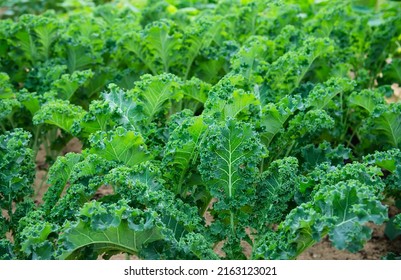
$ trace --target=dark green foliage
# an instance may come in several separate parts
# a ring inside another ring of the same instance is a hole
[[[100,256],[106,259],[120,252],[146,259],[292,259],[326,236],[337,249],[356,252],[372,237],[368,223],[387,224],[386,235],[396,241],[401,231],[400,214],[389,216],[387,203],[401,209],[401,103],[394,84],[401,84],[401,4],[396,1],[379,1],[374,5],[363,5],[361,1],[295,1],[291,0],[209,1],[178,0],[174,1],[20,1],[6,0],[0,12],[0,96],[0,259],[96,259]],[[41,146],[45,149],[47,161],[39,168],[46,169],[48,189],[41,204],[33,202],[34,159]],[[62,153],[66,145],[74,136],[83,144],[82,153]],[[222,244],[221,255],[214,251],[216,244]],[[246,255],[244,247],[251,248],[251,256]]]

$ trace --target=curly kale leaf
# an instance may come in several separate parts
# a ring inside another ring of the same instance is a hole
[[[95,133],[99,131],[107,131],[114,127],[119,118],[113,116],[113,111],[111,111],[110,107],[108,102],[98,101],[97,100],[92,102],[89,106],[89,110],[84,114],[82,118],[75,121],[72,126],[71,129],[73,135],[78,135],[81,140],[87,140],[91,134]]]
[[[255,210],[255,219],[259,233],[263,232],[267,226],[281,221],[289,211],[292,204],[294,204],[294,197],[297,187],[300,183],[298,160],[292,157],[288,157],[283,159],[277,160],[271,163],[266,171],[261,174],[257,187]]]
[[[36,112],[33,118],[33,123],[37,125],[45,123],[55,125],[60,128],[69,133],[72,133],[72,129],[74,122],[80,121],[83,117],[85,113],[83,109],[79,106],[73,105],[67,101],[61,100],[55,100],[49,102],[42,106],[40,110]]]
[[[52,166],[49,171],[49,181],[48,179],[49,188],[45,194],[43,199],[44,201],[43,210],[49,212],[56,204],[60,198],[62,193],[65,189],[76,164],[82,159],[80,154],[69,153],[64,157],[58,157],[56,161]]]
[[[209,84],[195,77],[190,78],[192,79],[185,81],[180,87],[180,91],[181,89],[183,95],[182,104],[182,108],[189,109],[196,113],[202,109],[203,109],[204,104],[208,98],[208,94],[212,86]]]
[[[258,137],[250,125],[233,119],[229,119],[222,125],[215,124],[209,127],[209,132],[202,144],[201,148],[199,169],[203,179],[211,194],[217,201],[213,206],[213,213],[217,222],[212,223],[211,230],[216,237],[223,239],[229,236],[229,244],[235,243],[238,249],[238,238],[245,237],[245,227],[249,224],[250,214],[247,209],[253,206],[256,198],[256,189],[254,185],[257,177],[258,171],[257,165],[264,154],[263,147],[259,141]],[[226,253],[232,251],[235,256],[230,256],[237,258],[237,250],[230,250]]]
[[[250,121],[258,115],[260,105],[260,101],[254,93],[242,89],[246,82],[243,76],[237,75],[228,75],[223,78],[214,86],[210,90],[205,106],[204,114],[209,115],[218,120],[224,121],[228,118],[235,118],[239,120],[248,120]]]
[[[342,145],[340,145],[334,148],[328,142],[324,141],[317,146],[311,144],[304,146],[301,150],[302,157],[304,161],[303,160],[302,166],[304,170],[309,171],[322,163],[327,162],[334,166],[338,165],[342,165],[345,161],[350,159],[352,155],[351,149],[347,148]]]
[[[386,140],[391,146],[401,148],[401,104],[395,103],[388,106],[383,105],[381,106],[377,106],[372,113],[371,119],[369,119],[367,124],[369,131],[371,128],[373,133],[380,137],[380,135],[384,135]]]
[[[325,82],[326,83],[316,85],[313,89],[308,95],[306,100],[306,104],[314,109],[324,109],[334,97],[340,94],[346,93],[351,91],[354,87],[355,83],[351,80],[343,78],[332,78]]]
[[[389,195],[397,199],[401,199],[401,153],[399,149],[392,149],[385,151],[376,151],[374,154],[368,155],[363,158],[364,162],[370,164],[375,165],[383,170],[383,174],[386,172],[390,174],[385,174],[385,179],[383,180],[386,186],[385,190],[387,195]]]
[[[19,232],[18,227],[20,220],[34,209],[34,203],[30,198],[34,192],[32,187],[35,171],[35,167],[33,159],[33,151],[29,148],[30,134],[21,129],[15,129],[0,136],[0,208],[1,212],[0,219],[0,259],[13,259],[17,257],[18,250],[15,249],[14,243],[9,242],[10,238],[14,239]]]
[[[162,229],[156,213],[152,211],[143,211],[138,209],[134,209],[128,206],[125,201],[121,201],[116,205],[103,206],[98,202],[91,202],[85,205],[80,211],[78,221],[74,222],[67,222],[63,227],[59,240],[60,247],[56,257],[59,259],[79,259],[86,258],[87,252],[87,246],[94,256],[100,255],[106,252],[125,252],[131,254],[138,254],[141,249],[154,241],[163,239]]]
[[[148,124],[155,118],[157,114],[166,109],[165,104],[170,100],[180,100],[182,97],[182,93],[178,90],[180,81],[177,77],[171,74],[162,74],[157,76],[145,75],[142,76],[140,81],[136,82],[132,93],[137,99],[141,101],[141,105],[143,110],[143,114],[147,117],[146,123]]]
[[[261,135],[262,142],[268,147],[272,141],[275,136],[281,132],[284,132],[284,126],[287,121],[296,110],[303,106],[301,100],[298,98],[285,97],[277,103],[270,103],[266,105],[262,108],[262,115],[259,124],[262,130]]]
[[[145,28],[145,29],[140,32],[130,33],[124,37],[122,43],[125,48],[135,54],[151,71],[154,75],[163,73],[164,72],[169,72],[169,70],[175,63],[179,56],[175,56],[174,53],[181,47],[182,34],[176,31],[176,26],[172,21],[166,20],[161,20],[150,23]]]
[[[146,146],[143,138],[138,132],[128,131],[122,127],[118,127],[112,131],[106,132],[101,131],[92,135],[90,139],[91,147],[90,152],[99,155],[105,159],[123,163],[129,166],[132,166],[142,162],[150,160],[152,157],[146,149]]]
[[[262,102],[263,103],[273,102],[279,100],[285,96],[293,93],[293,92],[300,84],[302,80],[310,68],[312,64],[319,56],[323,56],[333,51],[332,43],[326,39],[310,37],[305,40],[303,47],[296,51],[290,51],[286,53],[270,65],[268,66],[268,70],[265,78],[265,82],[268,88],[267,92],[261,96]]]
[[[108,87],[108,91],[104,92],[102,96],[109,108],[108,114],[113,114],[117,115],[112,119],[116,119],[119,124],[130,130],[135,130],[137,122],[143,119],[142,113],[142,109],[130,91],[127,92],[119,88],[114,84],[110,84]],[[102,117],[100,114],[97,118]]]
[[[21,232],[20,238],[21,242],[21,251],[25,254],[26,258],[37,260],[45,260],[54,259],[54,244],[52,239],[57,236],[58,227],[54,224],[37,219],[32,218],[39,218],[32,214],[32,217],[25,218],[23,222],[26,223]],[[36,214],[41,214],[40,210]]]
[[[2,239],[0,239],[0,260],[9,260],[16,259],[13,248],[13,244],[8,240]]]
[[[198,117],[186,118],[172,132],[166,145],[164,154],[163,163],[166,167],[164,174],[172,188],[173,192],[179,194],[184,197],[187,195],[188,187],[187,183],[185,182],[190,172],[191,168],[195,168],[199,152],[199,145],[207,132],[207,126],[203,121],[202,115]]]
[[[12,98],[14,95],[12,86],[10,82],[10,78],[9,77],[6,73],[0,72],[0,99]]]
[[[33,151],[28,148],[31,135],[21,129],[16,129],[0,136],[0,199],[0,208],[5,210],[11,218],[10,224],[14,226],[17,221],[13,221],[13,217],[15,213],[12,206],[13,202],[22,202],[33,193],[32,185],[34,177],[35,167],[33,159]]]
[[[322,185],[318,192],[314,196],[311,202],[302,204],[290,212],[284,221],[280,225],[278,231],[269,233],[257,243],[256,251],[253,257],[258,258],[272,259],[281,258],[287,259],[290,258],[295,258],[308,247],[321,240],[321,238],[328,234],[331,242],[337,249],[346,249],[352,252],[356,252],[362,248],[364,243],[370,238],[372,230],[366,226],[366,222],[373,222],[377,224],[383,223],[387,218],[387,207],[381,204],[379,193],[381,190],[376,188],[376,186],[370,186],[355,180],[340,181],[334,185]]]
[[[85,70],[83,71],[76,71],[71,74],[63,74],[59,79],[54,81],[52,85],[52,89],[58,93],[58,98],[65,100],[70,100],[76,91],[81,87],[87,84],[88,80],[93,77],[93,72],[90,70]]]

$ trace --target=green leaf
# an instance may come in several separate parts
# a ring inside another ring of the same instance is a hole
[[[19,30],[14,36],[18,39],[14,44],[21,48],[25,54],[26,58],[32,62],[36,60],[38,53],[37,48],[35,44],[33,36],[31,35],[29,31],[25,30]]]
[[[210,114],[223,121],[228,118],[235,118],[239,120],[248,120],[252,116],[257,114],[260,107],[260,101],[254,93],[245,91],[241,88],[245,82],[244,78],[240,75],[227,75],[222,79],[210,90],[208,98],[205,104],[205,114]]]
[[[71,104],[67,101],[61,100],[51,101],[42,106],[42,108],[34,115],[33,120],[34,124],[40,124],[45,123],[55,125],[67,132],[72,133],[72,127],[75,122],[79,121],[84,117],[85,111],[81,107]]]
[[[200,157],[201,162],[199,169],[203,179],[213,197],[217,198],[218,202],[214,204],[214,208],[219,221],[224,224],[219,233],[221,237],[228,234],[233,240],[237,240],[237,234],[243,235],[242,223],[248,223],[249,214],[242,212],[242,207],[253,205],[255,198],[255,190],[254,185],[258,171],[257,165],[263,156],[263,148],[259,141],[257,136],[250,125],[245,123],[239,122],[233,119],[228,119],[225,124],[221,125],[214,124],[210,126],[208,135],[202,143]],[[217,228],[220,224],[216,222],[213,226]]]
[[[372,132],[378,135],[384,135],[388,143],[394,147],[401,147],[401,103],[393,103],[388,106],[383,105],[376,108],[373,112],[369,123],[373,130]]]
[[[210,132],[206,140],[202,149],[201,160],[201,169],[207,182],[215,191],[224,190],[224,194],[229,198],[235,197],[236,193],[241,191],[249,178],[242,178],[242,172],[247,170],[252,171],[257,160],[256,156],[261,154],[261,148],[250,125],[229,119],[224,126],[214,126],[210,127]]]
[[[173,99],[178,100],[182,98],[182,93],[178,92],[179,79],[175,76],[171,74],[163,74],[158,76],[144,75],[142,76],[140,81],[135,84],[135,88],[133,90],[133,94],[142,102],[143,112],[147,117],[147,122],[149,123],[155,117],[157,113],[164,109],[164,105],[168,100]]]
[[[292,258],[293,258],[328,234],[331,242],[338,249],[346,249],[352,252],[355,252],[361,249],[366,241],[371,237],[372,230],[365,225],[369,222],[373,222],[376,224],[382,224],[387,218],[387,208],[381,203],[379,195],[381,190],[375,185],[367,185],[355,180],[349,180],[345,181],[341,181],[334,185],[322,185],[314,196],[312,201],[303,204],[292,210],[283,223],[280,224],[278,232],[286,241],[288,245],[296,249],[293,253]],[[287,248],[283,248],[275,247],[269,254],[279,254],[282,249],[287,250]]]
[[[11,83],[10,82],[9,76],[6,73],[0,72],[0,99],[12,98],[14,95]]]
[[[267,171],[262,173],[257,186],[257,200],[255,206],[255,221],[258,227],[261,234],[265,229],[266,224],[272,224],[280,222],[287,213],[298,187],[300,184],[300,180],[298,166],[298,159],[291,157],[287,157],[282,159],[274,161],[271,163]]]
[[[68,44],[67,49],[67,66],[70,73],[72,73],[76,71],[76,70],[80,70],[84,69],[93,64],[98,63],[102,60],[101,59],[100,54],[93,52],[90,47],[85,45],[80,45],[74,42],[75,43]]]
[[[55,206],[66,186],[69,180],[74,167],[81,159],[81,154],[69,153],[64,157],[58,157],[55,163],[51,167],[49,171],[49,179],[48,181],[49,187],[43,198],[44,202],[43,207],[44,211],[49,211]]]
[[[36,93],[29,92],[25,89],[21,89],[23,90],[19,91],[17,96],[22,105],[30,112],[33,117],[35,113],[40,110],[41,106],[41,99],[42,99],[40,95]]]
[[[393,241],[394,240],[401,235],[401,214],[397,214],[397,215],[393,217],[387,222],[385,230],[385,234],[389,239]]]
[[[384,100],[383,96],[376,91],[370,90],[364,90],[360,92],[355,92],[350,95],[348,101],[353,105],[355,105],[363,108],[369,112],[371,114],[375,108],[375,107],[379,105],[384,104]]]
[[[62,75],[60,79],[54,81],[52,85],[54,89],[58,94],[58,98],[65,100],[70,100],[71,98],[78,88],[86,84],[88,80],[89,79],[93,76],[93,72],[90,70],[86,70],[84,71],[76,71],[71,74],[66,74]]]
[[[123,163],[129,166],[133,166],[142,162],[150,160],[151,158],[150,154],[147,152],[144,140],[138,132],[128,131],[122,127],[118,127],[112,131],[106,132],[100,131],[91,136],[90,139],[91,147],[90,152],[98,155],[108,160],[112,160]]]
[[[365,241],[369,240],[372,230],[363,225],[369,221],[379,224],[383,223],[387,218],[387,209],[378,199],[372,192],[372,188],[357,182],[349,181],[345,183],[340,183],[333,187],[331,192],[323,194],[323,191],[315,196],[315,203],[321,207],[325,215],[331,215],[335,220],[333,225],[329,232],[330,239],[335,247],[339,249],[347,249],[352,252],[356,252],[362,248]]]
[[[33,28],[34,31],[37,37],[38,42],[40,45],[39,49],[41,54],[44,59],[48,59],[50,55],[50,51],[53,44],[59,35],[60,28],[57,20],[53,18],[42,16],[43,17],[38,17]]]
[[[184,97],[183,100],[183,108],[190,109],[195,112],[200,108],[202,108],[208,97],[208,93],[211,89],[211,85],[195,77],[190,78],[192,79],[186,81],[179,87],[182,92]]]
[[[193,24],[187,26],[184,32],[182,40],[182,45],[184,46],[182,55],[184,55],[185,61],[185,68],[184,79],[186,79],[190,73],[191,67],[195,59],[200,53],[200,51],[210,46],[214,38],[221,28],[222,22],[219,18],[215,16],[210,18],[206,15],[196,18],[193,22]]]
[[[172,132],[166,145],[164,159],[163,157],[163,162],[166,166],[167,170],[164,174],[170,180],[174,193],[186,196],[187,189],[184,186],[184,181],[189,170],[195,164],[199,150],[199,145],[207,129],[207,125],[204,124],[202,116],[196,117],[186,119]]]
[[[5,239],[0,239],[0,260],[9,260],[16,259],[15,255],[14,254],[13,245],[9,240]]]
[[[333,98],[337,95],[341,93],[346,93],[350,91],[354,88],[354,84],[352,80],[341,78],[332,78],[323,84],[319,84],[313,88],[313,89],[309,94],[306,101],[306,104],[314,109],[324,109]]]
[[[143,211],[131,208],[123,202],[115,205],[103,206],[98,202],[90,202],[84,206],[80,212],[80,218],[77,222],[65,224],[59,240],[62,249],[57,259],[80,259],[85,257],[81,251],[86,247],[90,247],[98,255],[108,252],[114,253],[119,252],[125,252],[131,254],[138,254],[142,248],[155,241],[163,239],[161,228],[157,220],[157,213],[150,211]]]
[[[21,246],[21,250],[30,258],[34,260],[48,260],[52,259],[53,251],[54,251],[53,244],[48,240],[49,236],[57,231],[57,226],[47,222],[43,222],[34,224],[23,229],[22,234],[23,240]]]
[[[14,129],[16,130],[6,132],[4,135],[0,135],[0,154],[1,158],[0,167],[0,193],[5,201],[6,198],[11,199],[20,197],[19,190],[31,194],[30,184],[33,182],[34,172],[33,153],[29,146],[31,134],[21,129]],[[0,201],[0,205],[2,205],[4,201]]]
[[[279,58],[269,66],[265,80],[269,88],[266,96],[262,96],[262,103],[266,104],[267,102],[276,101],[293,92],[300,84],[302,80],[316,59],[333,51],[333,46],[330,40],[319,38],[310,37],[305,40],[303,47],[295,51],[289,51]]]
[[[108,91],[103,93],[103,99],[108,103],[110,113],[114,113],[119,116],[118,123],[128,129],[134,130],[138,128],[136,128],[136,123],[142,120],[142,108],[135,99],[131,92],[126,92],[119,88],[114,84],[110,84],[108,87]]]
[[[167,73],[172,64],[177,58],[173,53],[178,49],[181,42],[180,35],[172,32],[172,23],[167,21],[157,21],[159,22],[154,22],[147,26],[146,25],[145,34],[143,38],[145,44],[147,48],[153,56],[154,61],[160,60],[163,66],[163,71]]]
[[[300,102],[295,99],[286,97],[281,100],[278,104],[269,103],[262,108],[262,114],[261,119],[259,124],[262,129],[261,138],[264,144],[268,147],[275,136],[284,129],[284,125],[289,118],[294,112],[297,108],[297,104]]]
[[[16,109],[20,108],[21,106],[20,102],[17,101],[19,100],[13,99],[0,99],[0,120],[2,123],[2,125],[6,123],[7,123],[7,121],[11,119],[12,115],[15,113]]]
[[[401,84],[401,59],[397,58],[392,60],[391,63],[387,64],[384,68],[382,73],[383,77],[379,79],[379,82],[386,82],[384,83],[389,84],[396,83]]]
[[[98,131],[108,131],[114,124],[113,120],[113,116],[108,103],[101,101],[94,100],[89,106],[89,110],[84,116],[81,120],[75,121],[72,130],[74,135],[79,135],[85,138],[89,138],[90,135]]]

